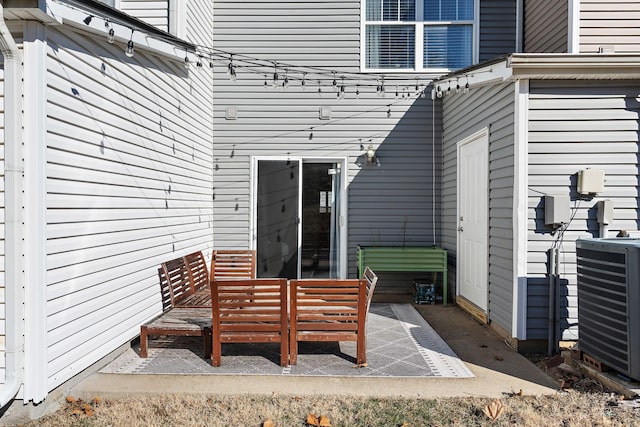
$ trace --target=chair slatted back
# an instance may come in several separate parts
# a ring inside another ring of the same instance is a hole
[[[189,273],[182,257],[161,263],[162,274],[164,275],[164,279],[161,279],[161,283],[165,280],[169,289],[172,306],[176,306],[183,299],[193,293]]]
[[[214,250],[212,254],[210,280],[217,279],[247,278],[252,279],[256,278],[256,250]]]
[[[366,306],[366,281],[357,279],[304,279],[291,281],[290,296],[290,364],[297,364],[298,341],[357,341],[357,364],[366,363],[365,338]]]
[[[367,302],[366,307],[366,312],[369,313],[370,306],[376,285],[378,280],[378,276],[373,272],[370,267],[366,266],[363,274],[363,278],[366,282],[366,298]]]
[[[281,366],[287,366],[288,360],[287,283],[287,279],[239,279],[216,279],[211,281],[213,343],[212,360],[213,366],[220,366],[221,360],[221,344],[235,342],[256,343],[279,342],[281,346]]]
[[[189,273],[193,291],[194,293],[203,289],[209,290],[209,273],[204,256],[201,251],[198,251],[184,256],[184,263]]]

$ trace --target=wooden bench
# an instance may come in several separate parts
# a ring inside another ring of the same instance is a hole
[[[204,336],[204,357],[209,359],[211,352],[211,304],[210,291],[208,287],[202,288],[202,282],[208,285],[208,272],[201,252],[198,252],[162,263],[159,269],[159,274],[163,312],[155,318],[141,326],[140,341],[140,357],[144,358],[148,357],[148,336]],[[197,294],[201,295],[197,301],[192,298]]]
[[[290,290],[290,355],[289,359],[292,365],[297,364],[298,350],[298,343],[302,341],[357,341],[356,362],[359,365],[366,363],[366,344],[365,329],[367,306],[367,279],[303,279],[291,281]]]
[[[211,281],[213,330],[212,366],[220,366],[222,352],[221,347],[223,343],[258,343],[279,342],[281,354],[280,366],[287,366],[289,354],[288,349],[287,298],[287,279],[235,279],[216,279]]]

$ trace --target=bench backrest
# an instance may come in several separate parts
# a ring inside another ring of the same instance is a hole
[[[256,279],[256,250],[213,250],[212,255],[210,274],[210,279],[235,279],[239,278],[244,279]]]
[[[201,251],[198,251],[184,256],[184,263],[188,271],[190,277],[192,288],[192,292],[196,292],[202,289],[209,289],[209,273],[204,256]]]
[[[160,281],[162,289],[163,282],[168,289],[172,307],[177,304],[183,299],[193,293],[193,290],[188,270],[186,267],[183,257],[181,257],[162,263],[160,268],[162,273]],[[164,289],[163,294],[166,292]]]

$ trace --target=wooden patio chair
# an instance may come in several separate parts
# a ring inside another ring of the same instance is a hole
[[[220,366],[222,353],[221,348],[223,343],[259,343],[280,342],[280,366],[287,366],[288,362],[287,285],[287,279],[216,279],[211,281],[213,332],[212,366]]]
[[[298,343],[302,341],[356,341],[357,349],[356,363],[360,365],[366,363],[366,346],[365,328],[367,301],[367,285],[365,279],[303,279],[291,281],[290,294],[290,364],[297,365],[298,349]]]
[[[148,355],[148,336],[204,336],[204,357],[209,359],[211,352],[211,317],[210,292],[206,292],[209,296],[209,305],[205,307],[191,306],[179,306],[189,300],[193,295],[194,286],[191,280],[191,276],[184,257],[182,257],[162,263],[159,272],[163,313],[141,326],[140,339],[140,357],[145,359]]]
[[[213,250],[210,271],[210,279],[233,279],[237,278],[246,279],[256,279],[256,250]]]

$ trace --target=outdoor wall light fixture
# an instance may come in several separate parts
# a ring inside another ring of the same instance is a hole
[[[366,160],[368,165],[374,164],[376,159],[376,153],[372,145],[370,144],[367,149],[366,154]]]

